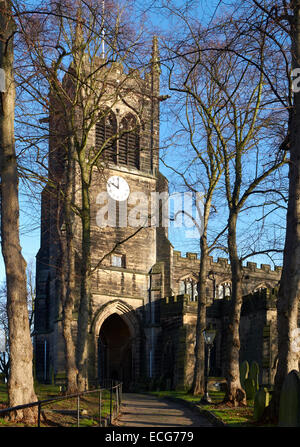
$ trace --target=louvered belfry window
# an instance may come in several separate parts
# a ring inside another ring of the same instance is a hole
[[[115,163],[117,162],[117,122],[114,113],[110,111],[100,113],[99,120],[96,125],[96,147],[98,152],[104,144],[103,153],[103,159],[108,162],[109,161]]]
[[[118,163],[138,168],[139,170],[139,129],[137,121],[132,114],[129,114],[123,118],[120,123],[119,130],[120,137],[119,138]]]

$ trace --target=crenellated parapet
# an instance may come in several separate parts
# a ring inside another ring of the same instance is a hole
[[[251,262],[247,262],[246,266],[243,266],[243,270],[245,273],[248,272],[264,273],[275,274],[276,276],[280,275],[281,276],[282,271],[282,267],[280,266],[275,266],[273,270],[269,264],[261,264],[260,267],[261,268],[257,267],[257,263]]]
[[[262,289],[244,296],[243,298],[242,315],[247,315],[255,312],[261,309],[276,309],[276,304],[278,291],[277,287],[272,289]],[[178,316],[186,314],[195,314],[197,311],[198,301],[191,301],[189,295],[184,294],[164,298],[160,300],[161,314],[162,319],[167,319],[172,316]],[[214,300],[211,304],[207,306],[207,317],[223,317],[228,314],[230,306],[230,297],[223,300]]]
[[[267,264],[262,264],[259,266],[254,262],[247,262],[243,267],[243,279],[242,277],[243,294],[245,295],[262,288],[267,288],[271,289],[279,284],[283,267],[276,266],[273,268]],[[173,288],[174,292],[179,294],[187,291],[185,286],[182,283],[190,282],[197,283],[199,274],[200,262],[197,253],[188,252],[184,257],[180,251],[173,251]],[[206,292],[208,302],[210,302],[215,298],[220,298],[220,287],[231,287],[231,265],[227,258],[218,257],[216,261],[211,255],[208,259],[207,271]]]
[[[243,266],[243,272],[267,273],[281,275],[282,270],[282,266],[276,266],[273,268],[268,264],[261,264],[259,268],[256,262],[247,262],[245,266]],[[175,250],[173,251],[174,261],[175,264],[182,264],[182,265],[191,263],[191,261],[195,261],[195,267],[199,266],[200,261],[197,253],[189,252],[186,253],[186,256],[183,256],[180,251]],[[230,269],[230,263],[228,259],[224,258],[218,257],[216,261],[214,259],[212,255],[207,258],[209,259],[208,266],[216,269],[221,269],[225,268]]]
[[[195,314],[197,311],[197,301],[191,301],[189,295],[185,294],[181,295],[177,295],[169,297],[162,298],[160,301],[161,317],[163,321],[173,316],[177,316],[181,315],[182,316],[187,313]]]

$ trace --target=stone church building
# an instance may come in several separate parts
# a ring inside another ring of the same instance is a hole
[[[100,383],[107,378],[120,379],[128,389],[143,380],[168,379],[172,388],[183,388],[191,383],[193,371],[195,334],[197,307],[197,281],[199,266],[198,254],[188,253],[184,256],[174,248],[168,238],[168,228],[158,225],[138,226],[134,224],[140,217],[135,214],[136,200],[146,194],[152,197],[168,190],[168,182],[159,171],[159,106],[164,97],[160,96],[160,72],[157,50],[157,43],[154,38],[149,70],[142,76],[136,70],[126,71],[119,62],[102,68],[99,75],[110,82],[101,107],[107,111],[90,131],[88,145],[96,148],[115,134],[119,135],[104,149],[101,167],[95,167],[91,188],[91,215],[92,293],[89,312],[88,375],[91,382]],[[34,343],[35,355],[35,372],[37,380],[49,382],[57,375],[63,374],[65,369],[64,341],[62,335],[59,270],[60,258],[56,213],[58,200],[46,187],[42,194],[41,225],[41,245],[37,257],[37,274]],[[272,292],[280,280],[281,269],[248,262],[244,269],[244,300],[241,319],[241,360],[256,360],[260,365],[262,383],[272,383],[276,350],[276,299]],[[229,265],[227,259],[210,260],[207,284],[208,322],[216,328],[217,333],[212,354],[211,375],[224,375],[224,357],[226,353],[225,335],[231,290]],[[60,179],[64,174],[63,158],[59,157],[59,131],[61,123],[54,105],[50,111],[49,171]],[[107,217],[102,208],[109,202],[119,215],[126,202],[128,218],[126,226],[118,218],[115,225],[99,225],[99,221]],[[75,216],[76,264],[80,272],[80,220]],[[76,173],[74,184],[74,201],[80,204],[80,180]],[[75,304],[74,315],[74,338],[76,334],[78,309]],[[122,93],[114,94],[121,84],[123,88]],[[152,211],[145,208],[145,218]]]

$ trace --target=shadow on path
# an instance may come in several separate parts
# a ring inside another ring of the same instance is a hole
[[[198,414],[192,410],[179,403],[168,402],[164,400],[157,399],[155,396],[130,393],[123,395],[121,414],[118,420],[115,424],[116,426],[133,427],[210,427],[213,425],[206,418]]]

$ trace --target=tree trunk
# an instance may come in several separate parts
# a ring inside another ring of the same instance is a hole
[[[5,72],[6,91],[0,94],[0,162],[1,184],[1,243],[6,272],[7,294],[7,307],[9,330],[10,370],[8,386],[9,406],[15,406],[38,401],[34,391],[33,370],[33,352],[30,334],[28,309],[27,305],[26,264],[21,252],[19,233],[19,210],[18,187],[18,176],[14,137],[14,123],[15,91],[13,69],[13,42],[14,24],[11,18],[11,12],[6,2],[0,2],[0,66]],[[27,423],[35,423],[38,411],[34,408],[19,411],[10,415],[13,420],[23,420]]]
[[[278,419],[280,394],[283,382],[288,373],[294,369],[299,370],[299,353],[297,353],[297,333],[298,305],[300,297],[300,181],[300,137],[299,133],[300,125],[300,92],[294,92],[294,106],[291,112],[289,125],[290,145],[289,184],[289,192],[287,216],[285,245],[283,263],[283,268],[278,297],[277,308],[278,350],[278,361],[273,394],[271,403],[267,413],[267,418],[276,423]],[[291,21],[291,40],[292,68],[300,68],[300,0],[291,2],[293,10],[293,18]]]
[[[65,344],[65,353],[67,380],[67,394],[72,394],[76,393],[78,389],[77,382],[77,376],[78,372],[76,364],[75,345],[72,333],[74,302],[75,278],[75,254],[73,244],[73,240],[74,236],[73,231],[72,214],[72,178],[74,174],[72,159],[73,160],[72,154],[74,153],[74,143],[72,137],[67,150],[66,176],[64,188],[63,207],[63,214],[65,226],[65,237],[61,234],[62,260],[62,307],[63,317],[62,321],[63,331],[63,336]]]
[[[226,358],[227,364],[226,378],[227,382],[227,392],[225,397],[225,401],[229,402],[235,406],[246,404],[246,397],[245,392],[242,388],[240,383],[239,362],[240,340],[239,334],[240,318],[242,303],[242,270],[240,261],[238,256],[236,240],[236,234],[237,214],[231,211],[228,222],[228,247],[231,266],[232,278],[232,293],[230,305],[230,311],[227,335],[227,349],[228,349]]]
[[[205,357],[205,345],[203,331],[206,327],[206,291],[207,269],[207,265],[208,251],[206,233],[201,236],[200,242],[201,252],[199,276],[198,289],[198,297],[197,318],[196,331],[195,354],[195,363],[193,381],[191,391],[194,395],[204,394],[204,379]]]
[[[90,290],[91,257],[90,250],[90,212],[89,189],[89,185],[87,169],[85,166],[85,160],[80,160],[82,175],[82,208],[81,212],[82,232],[82,247],[81,270],[81,279],[80,302],[78,320],[77,351],[78,383],[79,392],[88,388],[88,328],[89,320]]]
[[[63,300],[63,318],[62,322],[63,330],[63,336],[65,344],[65,357],[66,363],[67,385],[67,394],[73,394],[77,392],[77,371],[74,342],[72,334],[72,328],[74,304],[74,295],[73,297],[75,272],[74,263],[74,253],[71,246],[66,242],[63,243],[66,244],[65,253],[67,262],[63,261],[67,265],[63,269],[63,280],[65,280],[65,284],[62,288]]]

